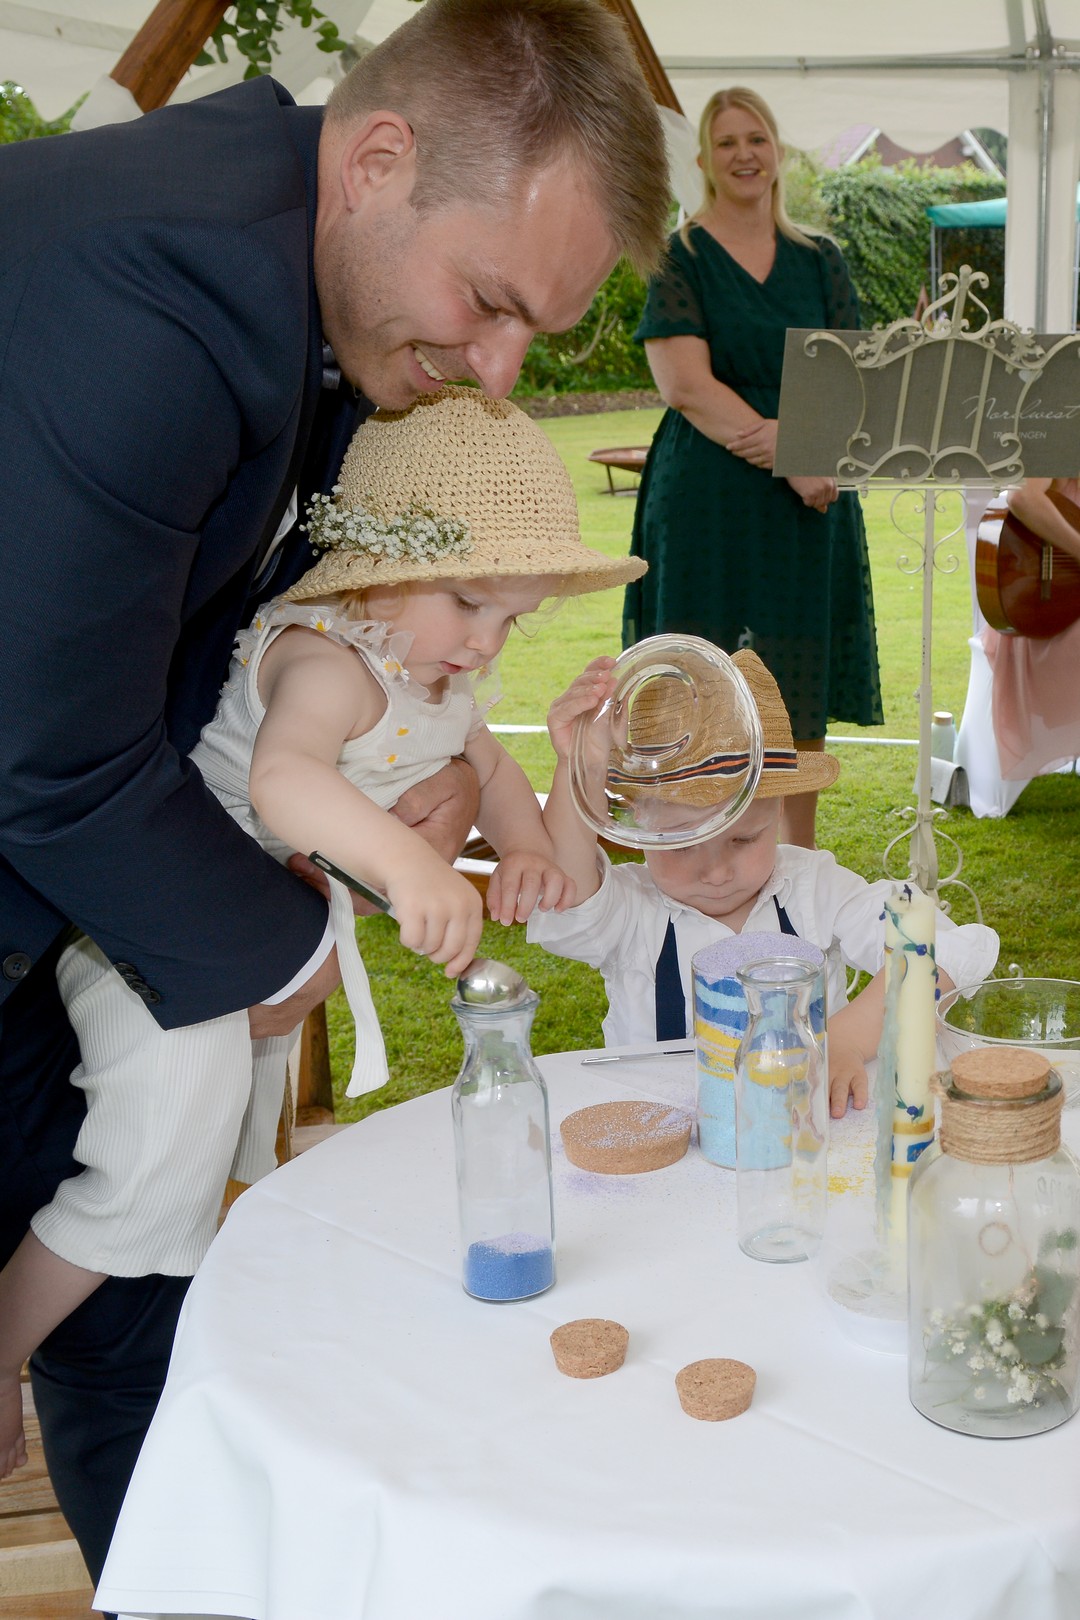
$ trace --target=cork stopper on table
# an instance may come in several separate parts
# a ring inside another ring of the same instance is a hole
[[[578,1319],[559,1326],[550,1334],[550,1342],[558,1369],[567,1376],[578,1378],[592,1378],[606,1375],[618,1369],[624,1362],[629,1336],[625,1327],[609,1319]]]
[[[704,1359],[689,1364],[676,1373],[675,1382],[682,1409],[691,1417],[706,1421],[722,1421],[736,1416],[749,1409],[756,1382],[756,1374],[753,1368],[741,1361],[728,1359]]]
[[[1046,1088],[1051,1066],[1047,1059],[1037,1051],[1015,1048],[977,1048],[960,1054],[953,1059],[950,1068],[954,1085],[966,1094],[986,1098],[1014,1098],[1034,1095]]]
[[[576,1111],[563,1120],[560,1131],[567,1158],[578,1168],[609,1174],[630,1174],[656,1170],[677,1162],[687,1152],[693,1123],[691,1114],[669,1105],[645,1100],[635,1100],[599,1104]]]

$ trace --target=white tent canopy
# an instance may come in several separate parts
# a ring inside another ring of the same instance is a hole
[[[1007,311],[1013,318],[1046,331],[1071,329],[1075,188],[1080,177],[1080,0],[913,0],[891,9],[859,0],[760,0],[747,7],[728,0],[637,0],[638,13],[692,124],[714,87],[739,82],[760,90],[776,110],[785,140],[811,150],[856,123],[873,123],[901,145],[929,151],[965,128],[989,126],[1009,134],[1009,224],[1007,238]],[[22,84],[46,116],[55,116],[109,71],[150,10],[151,0],[0,0],[0,76]],[[300,100],[321,100],[331,59],[315,50],[310,33],[289,24],[274,72]],[[376,43],[414,11],[408,0],[320,0],[345,35]],[[192,70],[173,99],[188,99],[239,79],[244,63]]]

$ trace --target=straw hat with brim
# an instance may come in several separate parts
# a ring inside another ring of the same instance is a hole
[[[698,676],[694,684],[695,721],[687,720],[687,688],[680,682],[657,681],[638,696],[631,715],[628,741],[635,754],[644,755],[692,732],[692,743],[670,769],[642,776],[615,768],[608,771],[608,788],[627,800],[649,799],[698,806],[718,805],[732,797],[750,764],[744,728],[736,711],[736,697],[731,685]],[[760,718],[764,760],[754,799],[822,790],[832,785],[839,774],[839,761],[828,753],[796,750],[788,714],[776,681],[755,652],[741,649],[730,658],[747,684]]]
[[[436,394],[422,396],[408,411],[375,414],[356,430],[332,498],[318,497],[309,512],[311,539],[327,553],[286,593],[285,600],[305,600],[343,591],[426,580],[558,575],[558,595],[577,595],[626,583],[646,572],[641,558],[611,558],[582,544],[575,495],[562,460],[541,428],[509,401],[489,398],[477,389],[447,386]]]

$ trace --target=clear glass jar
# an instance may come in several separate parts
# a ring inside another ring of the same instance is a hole
[[[529,1034],[539,999],[514,970],[481,958],[460,981],[451,1004],[462,1029],[466,1054],[452,1092],[464,1289],[473,1297],[494,1302],[522,1299],[544,1292],[556,1280],[548,1100],[545,1083],[530,1053]],[[477,1000],[476,985],[484,987]]]
[[[1034,1434],[1061,1424],[1076,1411],[1080,1392],[1080,1169],[1072,1153],[1060,1144],[1060,1079],[1046,1064],[1043,1089],[1026,1095],[987,1097],[971,1093],[982,1060],[997,1055],[986,1050],[963,1054],[935,1086],[943,1102],[939,1153],[919,1159],[910,1180],[908,1218],[909,1333],[909,1390],[913,1405],[930,1420],[959,1432],[1002,1438]],[[956,1076],[958,1065],[977,1059],[971,1074]],[[968,1156],[998,1153],[998,1163]]]
[[[749,1020],[736,1057],[736,1176],[739,1248],[753,1258],[780,1263],[806,1260],[818,1252],[824,1231],[827,1190],[828,1100],[824,966],[779,956],[736,969],[746,996]]]

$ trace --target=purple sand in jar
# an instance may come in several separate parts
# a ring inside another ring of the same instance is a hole
[[[554,1281],[554,1256],[551,1246],[528,1234],[513,1233],[495,1240],[472,1242],[467,1252],[464,1271],[464,1286],[467,1293],[481,1300],[510,1301],[526,1298],[545,1291]]]

